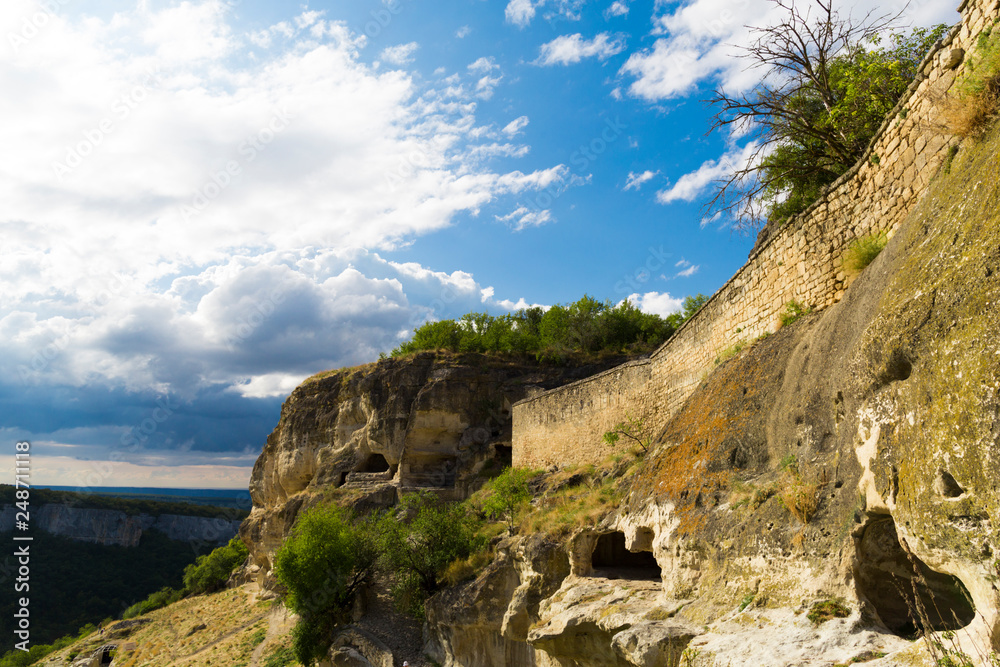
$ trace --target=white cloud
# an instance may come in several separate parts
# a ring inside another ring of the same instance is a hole
[[[633,172],[629,172],[626,184],[623,188],[624,191],[631,189],[639,190],[641,186],[659,174],[659,171],[654,172],[649,170],[643,172],[638,174]]]
[[[695,274],[699,269],[701,265],[691,265],[677,273],[677,277],[689,277]]]
[[[520,116],[506,125],[502,130],[503,133],[509,136],[513,136],[517,134],[525,127],[529,124],[529,120],[527,116]]]
[[[531,210],[526,207],[522,206],[503,216],[496,216],[497,221],[510,223],[515,231],[521,231],[528,227],[540,226],[553,220],[550,210]]]
[[[413,61],[413,55],[419,47],[418,43],[414,42],[402,44],[385,48],[379,55],[380,59],[391,64],[400,66],[405,65]]]
[[[615,0],[607,9],[605,12],[605,18],[608,18],[620,16],[626,16],[629,12],[629,8],[627,2],[620,0]]]
[[[480,57],[466,67],[472,72],[487,73],[495,69],[499,69],[499,66],[492,57]]]
[[[580,33],[560,36],[541,46],[539,58],[534,62],[540,65],[547,66],[559,64],[564,65],[577,63],[584,58],[593,57],[604,60],[624,50],[625,44],[621,38],[612,38],[606,33],[600,33],[591,40],[585,40]]]
[[[528,172],[495,172],[484,166],[484,154],[523,155],[529,147],[499,143],[482,133],[474,115],[476,100],[490,84],[419,84],[401,71],[377,72],[359,58],[365,38],[315,12],[304,12],[245,38],[265,50],[249,63],[232,57],[239,43],[226,5],[209,0],[154,11],[144,2],[107,20],[54,17],[17,51],[0,49],[0,72],[19,72],[5,79],[5,94],[19,103],[8,106],[0,134],[6,158],[0,165],[0,233],[5,241],[0,256],[0,375],[20,387],[66,386],[195,395],[206,388],[227,387],[248,398],[279,393],[318,369],[363,362],[398,343],[398,334],[433,316],[455,316],[481,306],[481,287],[470,275],[441,274],[384,261],[374,251],[401,247],[417,236],[447,227],[460,212],[477,213],[485,204],[563,183],[570,173],[563,164]],[[22,7],[0,6],[0,27],[20,26]],[[494,61],[483,59],[477,77],[498,78]],[[513,225],[539,224],[530,217]]]
[[[531,0],[510,0],[505,9],[505,18],[507,22],[519,27],[523,28],[529,24],[534,17],[536,12],[535,6]]]
[[[456,30],[455,37],[462,40],[472,32],[472,28],[469,25],[465,25]]]
[[[683,305],[683,299],[673,297],[668,293],[652,292],[648,292],[643,294],[634,293],[627,298],[631,303],[644,312],[665,317],[673,313],[680,312]]]
[[[690,202],[695,199],[714,182],[727,177],[747,165],[758,144],[751,142],[742,148],[736,147],[718,160],[710,160],[703,163],[698,170],[681,176],[676,183],[668,188],[657,193],[657,202],[664,204],[679,200]]]

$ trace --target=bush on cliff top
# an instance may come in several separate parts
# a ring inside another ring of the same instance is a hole
[[[680,325],[694,314],[708,298],[700,294],[685,299],[681,312],[664,317],[643,312],[627,300],[614,306],[610,301],[600,302],[588,296],[568,305],[554,305],[546,311],[539,307],[518,310],[514,313],[495,316],[484,313],[469,313],[458,319],[426,323],[415,329],[413,338],[393,350],[392,355],[397,356],[425,350],[441,349],[456,352],[467,352],[534,355],[540,361],[562,361],[576,354],[594,355],[604,353],[648,353],[667,340]]]

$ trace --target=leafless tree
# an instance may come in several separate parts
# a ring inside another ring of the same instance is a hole
[[[749,130],[753,145],[742,164],[730,164],[731,174],[718,182],[718,190],[706,208],[709,214],[720,212],[732,216],[738,228],[749,230],[759,223],[765,207],[759,197],[774,183],[781,182],[781,169],[765,175],[758,168],[760,163],[776,146],[789,141],[815,146],[815,160],[795,165],[804,174],[837,168],[834,163],[850,166],[858,159],[867,146],[860,146],[834,124],[817,122],[817,118],[828,117],[837,102],[837,95],[831,80],[831,64],[837,56],[894,27],[902,12],[892,15],[876,15],[871,11],[858,21],[840,16],[833,6],[833,0],[813,0],[804,6],[794,0],[770,0],[785,12],[784,20],[768,27],[752,28],[755,38],[749,47],[741,47],[741,57],[748,61],[748,68],[761,70],[761,82],[755,89],[731,95],[719,87],[708,101],[717,109],[710,131]]]

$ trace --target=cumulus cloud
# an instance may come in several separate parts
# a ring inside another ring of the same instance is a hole
[[[627,2],[620,0],[615,0],[607,9],[605,12],[605,18],[608,18],[620,16],[626,16],[629,12],[629,8]]]
[[[237,32],[228,4],[206,0],[156,10],[143,1],[108,18],[53,15],[37,34],[0,53],[8,104],[0,133],[6,158],[0,166],[0,193],[3,197],[0,314],[0,428],[17,429],[52,448],[95,446],[94,458],[148,417],[163,397],[181,406],[127,457],[132,465],[177,464],[210,450],[255,451],[276,419],[281,395],[316,370],[364,362],[391,348],[420,322],[482,308],[482,285],[463,271],[447,274],[386,260],[377,252],[402,247],[415,237],[450,226],[457,215],[564,181],[569,171],[563,164],[531,171],[496,172],[485,166],[484,153],[523,154],[524,148],[495,143],[496,128],[483,132],[475,117],[476,101],[499,75],[488,58],[470,71],[472,82],[417,83],[403,71],[378,71],[360,58],[365,38],[311,10],[248,35]],[[43,2],[0,6],[0,29],[19,31],[25,15],[42,10]],[[54,432],[53,421],[79,424],[78,430]],[[244,48],[261,49],[253,59],[232,57]],[[407,59],[410,44],[394,57]]]
[[[528,25],[534,17],[536,12],[535,6],[532,0],[510,0],[505,9],[505,19],[509,23],[522,28]]]
[[[624,50],[625,44],[621,38],[611,38],[608,33],[600,33],[591,40],[584,39],[580,33],[560,36],[541,46],[539,56],[535,63],[543,66],[575,64],[585,58],[596,57],[600,60],[604,60]]]
[[[503,133],[509,136],[513,136],[517,134],[525,127],[529,124],[529,120],[527,116],[520,116],[506,125],[502,130]]]
[[[418,50],[419,46],[415,41],[410,43],[402,44],[385,48],[378,56],[381,60],[391,64],[400,66],[405,65],[413,61],[413,54]]]
[[[622,189],[626,191],[630,189],[638,190],[641,186],[659,174],[659,170],[655,172],[647,170],[641,173],[629,172],[625,186]]]
[[[472,29],[469,25],[465,25],[457,29],[455,33],[456,38],[463,39],[467,36],[472,33]]]
[[[664,292],[662,293],[653,291],[641,294],[637,293],[632,294],[627,298],[631,303],[644,312],[665,317],[673,313],[680,312],[683,305],[683,299],[673,297],[668,293]]]

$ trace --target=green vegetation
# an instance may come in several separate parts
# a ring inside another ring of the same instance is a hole
[[[787,304],[784,312],[779,315],[779,320],[782,327],[790,325],[802,317],[812,312],[811,308],[804,307],[796,301],[793,300]]]
[[[745,595],[740,604],[738,609],[742,612],[749,606],[752,604],[756,596],[756,593],[749,593]]]
[[[7,651],[0,659],[0,667],[26,667],[35,663],[50,654],[59,651],[84,638],[98,629],[92,623],[80,628],[77,635],[67,635],[55,640],[50,644],[33,644],[27,652],[16,650]]]
[[[184,571],[184,584],[187,593],[194,594],[210,593],[224,588],[231,574],[244,563],[248,556],[248,549],[238,536],[234,536],[227,545],[218,548],[206,555],[199,556],[195,563],[187,566]]]
[[[181,588],[183,569],[196,557],[191,543],[172,540],[155,530],[144,531],[137,547],[108,546],[81,542],[39,531],[34,534],[31,553],[32,570],[45,574],[31,579],[32,642],[50,642],[87,624],[109,617],[117,617],[139,599],[166,587]],[[0,629],[8,636],[12,636],[15,595],[2,598]]]
[[[356,593],[366,583],[373,572],[377,560],[376,531],[372,520],[356,521],[343,509],[335,505],[321,505],[305,512],[299,517],[290,535],[277,553],[274,571],[280,583],[287,589],[285,604],[301,617],[293,632],[293,655],[305,666],[325,656],[333,629],[347,618]]]
[[[164,607],[177,601],[183,598],[184,594],[183,590],[176,590],[169,587],[165,587],[160,590],[149,595],[146,599],[128,607],[122,614],[122,619],[130,619]]]
[[[276,649],[269,654],[264,661],[263,667],[285,667],[289,665],[294,665],[296,660],[296,656],[293,650],[286,647],[282,647]]]
[[[530,501],[531,495],[528,485],[529,480],[536,475],[528,469],[508,467],[503,470],[500,475],[488,482],[485,488],[486,495],[481,506],[484,513],[488,518],[495,520],[502,520],[506,522],[510,531],[514,531],[514,522],[519,510]]]
[[[418,618],[424,618],[424,601],[440,588],[440,583],[448,566],[486,548],[485,541],[478,531],[481,522],[469,509],[467,503],[440,503],[432,493],[420,493],[404,496],[396,512],[383,515],[377,529],[380,536],[380,563],[393,580],[393,596],[399,609]]]
[[[883,233],[863,236],[856,239],[848,246],[843,258],[843,265],[846,271],[853,275],[859,273],[871,263],[881,252],[887,244],[887,235]]]
[[[720,351],[718,357],[714,360],[716,365],[723,363],[734,357],[742,351],[746,346],[746,341],[741,340],[727,347]]]
[[[486,539],[478,531],[482,521],[469,511],[467,503],[442,503],[430,492],[405,495],[395,510],[360,518],[333,504],[320,505],[303,513],[277,554],[274,573],[286,589],[285,604],[301,617],[293,632],[294,657],[306,666],[325,656],[335,627],[348,621],[357,594],[378,572],[389,581],[398,609],[419,618],[423,617],[425,600],[449,580],[461,580],[471,567],[473,571],[486,564],[478,553],[484,551]]]
[[[685,298],[681,312],[665,317],[644,313],[627,300],[615,306],[610,301],[600,302],[586,295],[572,304],[551,306],[547,311],[539,307],[523,309],[511,314],[492,316],[486,313],[470,313],[457,320],[445,320],[427,323],[415,329],[413,338],[392,351],[392,356],[398,356],[424,350],[533,355],[541,361],[562,362],[576,355],[592,356],[603,354],[637,354],[650,352],[667,340],[680,325],[694,314],[708,298],[701,294]]]
[[[841,600],[832,599],[818,602],[812,605],[806,617],[815,625],[819,625],[834,618],[846,618],[850,616],[850,611]]]
[[[1000,110],[1000,32],[995,24],[980,35],[975,52],[967,63],[967,74],[957,82],[953,92],[954,97],[950,99],[944,110],[945,121],[949,129],[955,134],[961,137],[979,137],[985,134]]]
[[[610,446],[616,446],[623,437],[630,443],[638,445],[644,454],[648,453],[652,440],[652,434],[645,420],[636,418],[626,413],[626,419],[616,424],[613,429],[603,434],[603,441]]]
[[[759,39],[744,51],[749,66],[762,70],[762,82],[751,92],[731,96],[719,90],[712,100],[717,109],[714,129],[751,129],[753,153],[726,179],[709,208],[734,215],[738,224],[751,225],[762,219],[783,221],[805,210],[824,190],[863,157],[873,137],[917,73],[919,65],[931,46],[947,31],[947,25],[892,34],[892,17],[868,15],[859,26],[839,17],[830,0],[820,0],[804,11],[794,3],[781,5],[788,11],[782,23],[755,31]]]

